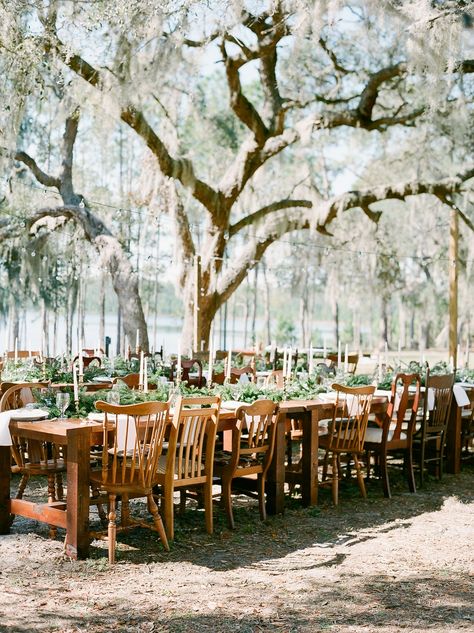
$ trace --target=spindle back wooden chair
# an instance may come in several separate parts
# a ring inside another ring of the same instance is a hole
[[[21,475],[20,481],[16,495],[16,499],[22,499],[24,495],[30,477],[39,475],[47,478],[48,492],[48,503],[52,504],[63,500],[63,486],[62,475],[66,470],[64,449],[54,444],[31,439],[27,439],[12,435],[11,453],[12,457],[12,473]],[[44,391],[50,386],[48,382],[28,382],[15,384],[2,384],[2,388],[7,387],[0,400],[0,412],[18,409],[35,402],[33,390]],[[50,536],[54,538],[56,534],[56,527],[50,526]]]
[[[236,421],[232,437],[232,452],[221,451],[216,457],[214,465],[214,473],[221,481],[222,500],[227,516],[229,527],[234,529],[234,522],[231,497],[232,491],[232,486],[238,487],[240,491],[251,496],[258,496],[260,516],[262,520],[266,520],[265,497],[265,488],[266,476],[273,456],[275,441],[275,431],[278,415],[278,405],[270,400],[258,400],[252,404],[239,407],[236,412]]]
[[[229,384],[236,384],[241,381],[241,377],[246,375],[250,382],[256,382],[256,372],[254,367],[250,365],[240,368],[231,367],[230,373]]]
[[[419,453],[420,487],[424,485],[424,477],[425,465],[435,463],[437,479],[442,479],[447,426],[448,426],[455,374],[437,375],[431,375],[428,368],[426,376],[423,409],[423,416],[420,429],[414,438],[414,445]]]
[[[202,387],[204,383],[201,360],[195,358],[187,360],[181,360],[181,374],[180,378],[181,382],[185,382],[190,386],[194,386],[198,388]],[[175,359],[171,364],[170,380],[173,381],[177,376],[177,362]],[[190,375],[193,371],[197,373],[197,376],[192,376]]]
[[[135,390],[139,388],[140,384],[140,373],[131,373],[124,376],[114,378],[112,383],[115,384],[122,382],[126,384],[130,389]]]
[[[182,502],[185,497],[186,490],[198,490],[202,492],[205,510],[206,530],[211,535],[213,531],[212,495],[214,453],[220,403],[220,397],[203,397],[187,398],[179,396],[176,402],[170,430],[168,447],[166,455],[162,456],[159,463],[157,483],[162,487],[163,510],[166,532],[169,539],[174,539],[174,513],[173,496],[176,489],[182,492]]]
[[[94,361],[98,367],[102,367],[102,358],[98,356],[94,356],[82,355],[82,360],[84,369],[88,368]],[[75,364],[79,364],[79,355],[73,359],[73,361],[71,367],[73,368]]]
[[[283,370],[272,370],[265,379],[265,386],[275,386],[280,389],[284,387],[284,381]]]
[[[373,452],[378,457],[385,496],[391,498],[387,459],[390,452],[403,453],[409,488],[412,493],[416,492],[413,462],[413,437],[416,430],[417,415],[420,402],[421,380],[419,374],[408,374],[398,373],[392,383],[390,400],[383,421],[382,428],[368,428],[366,432],[364,447],[367,453],[367,476],[370,477],[370,457]]]
[[[338,496],[340,469],[340,455],[344,453],[353,458],[356,470],[358,483],[362,496],[367,497],[359,457],[362,455],[369,414],[375,388],[375,386],[351,387],[335,384],[331,387],[336,391],[336,398],[333,415],[327,427],[323,427],[319,440],[320,447],[325,450],[323,465],[323,482],[328,478],[328,462],[331,457],[332,496],[334,505],[338,505]]]
[[[158,465],[169,420],[169,403],[153,401],[131,405],[113,405],[103,401],[98,401],[95,408],[104,412],[102,464],[100,469],[91,472],[92,499],[99,497],[103,491],[107,494],[109,507],[108,540],[109,562],[115,563],[116,535],[117,529],[121,530],[136,526],[151,528],[157,531],[165,550],[169,550],[168,542],[161,517],[153,495],[153,488],[158,482]],[[129,497],[146,497],[149,511],[153,518],[153,525],[144,521],[131,519],[129,509]],[[119,494],[121,501],[121,526],[116,528],[116,499]]]
[[[348,364],[348,374],[355,374],[357,367],[359,359],[359,354],[348,354],[347,358]],[[327,358],[331,363],[331,367],[337,369],[338,354],[334,353],[327,354]],[[344,367],[344,354],[341,357],[341,367]]]

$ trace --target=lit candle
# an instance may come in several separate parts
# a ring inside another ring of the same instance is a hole
[[[287,368],[287,378],[290,378],[291,376],[292,364],[292,348],[290,347],[288,351]]]
[[[31,347],[28,352],[29,357],[30,361],[32,357],[32,352]]]
[[[74,400],[77,404],[79,400],[79,390],[77,372],[77,367],[75,363],[74,362],[73,369],[73,382],[74,396]]]
[[[181,340],[179,340],[178,343],[177,364],[177,369],[176,382],[179,383],[181,379]]]
[[[283,377],[286,378],[287,372],[287,368],[286,353],[287,355],[286,345],[283,351]]]
[[[344,365],[344,373],[347,373],[348,371],[348,344],[345,345]]]
[[[450,356],[449,363],[449,371],[452,372],[454,371],[454,357],[452,356]]]
[[[338,351],[337,364],[337,368],[340,369],[341,365],[341,342],[339,339],[338,344]]]
[[[226,380],[230,380],[231,376],[231,371],[232,355],[232,351],[233,350],[229,349],[227,361],[226,372]]]
[[[136,334],[136,351],[138,352],[140,344],[140,341],[139,330],[137,327]]]
[[[310,342],[309,353],[308,368],[309,374],[312,374],[313,372],[314,367],[313,366],[313,349],[312,342]]]
[[[148,362],[148,358],[144,356],[143,367],[143,389],[144,393],[148,393],[148,366],[147,368]]]

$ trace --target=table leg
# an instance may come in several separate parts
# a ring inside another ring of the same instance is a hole
[[[454,474],[459,474],[461,467],[461,448],[462,408],[458,407],[454,397],[453,397],[451,405],[450,414],[446,436],[446,450],[447,456],[445,468],[446,472]]]
[[[85,558],[89,555],[89,511],[90,449],[90,428],[86,427],[67,430],[67,521],[66,554],[74,559]]]
[[[10,531],[10,490],[11,468],[11,451],[9,446],[0,446],[0,534],[8,534]]]
[[[286,441],[285,443],[286,415],[280,412],[276,426],[276,433],[274,453],[271,465],[267,474],[266,489],[266,494],[267,498],[266,507],[268,514],[284,513],[285,458]]]
[[[316,505],[318,498],[318,445],[319,447],[318,428],[319,418],[316,408],[311,411],[306,412],[302,420],[302,480],[301,484],[302,502],[304,506]]]

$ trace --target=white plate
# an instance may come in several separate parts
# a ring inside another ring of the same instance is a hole
[[[112,378],[108,376],[97,376],[91,379],[92,382],[104,383],[107,382],[112,382]]]
[[[24,408],[20,409],[11,411],[11,420],[24,421],[32,421],[45,419],[49,417],[49,412],[41,409],[29,409]]]

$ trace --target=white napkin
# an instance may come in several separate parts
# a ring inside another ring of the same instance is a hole
[[[129,451],[133,451],[136,439],[136,429],[135,420],[131,415],[129,419],[128,436],[126,432],[127,428],[127,415],[120,414],[116,416],[116,435],[117,449],[126,453]]]
[[[11,413],[9,410],[4,412],[0,413],[0,446],[11,446],[12,442],[10,433],[9,428]]]
[[[459,385],[454,385],[453,389],[453,393],[457,403],[458,407],[470,406],[470,401],[468,396],[465,390]]]
[[[432,411],[434,409],[435,403],[435,394],[434,389],[430,388],[429,387],[427,394],[427,407],[428,411]]]

